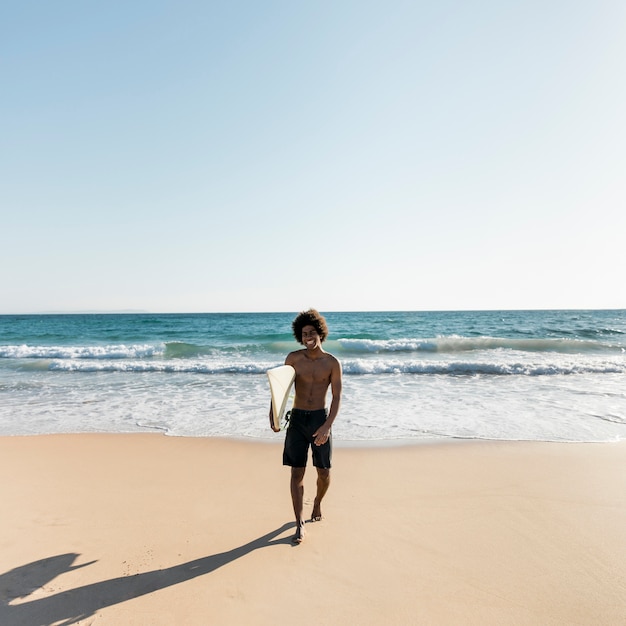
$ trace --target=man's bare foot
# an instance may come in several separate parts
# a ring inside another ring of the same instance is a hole
[[[296,532],[292,538],[292,544],[300,544],[304,540],[305,532],[304,522],[298,522]]]
[[[311,517],[311,521],[315,522],[323,520],[322,519],[321,507],[320,504],[314,504],[313,511]]]

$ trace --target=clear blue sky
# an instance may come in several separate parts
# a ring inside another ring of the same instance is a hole
[[[321,310],[559,308],[626,308],[625,271],[626,201],[626,4],[621,0],[489,1],[220,1],[109,0],[105,2],[24,0],[0,6],[0,313],[101,310],[198,311],[292,311],[314,306]]]

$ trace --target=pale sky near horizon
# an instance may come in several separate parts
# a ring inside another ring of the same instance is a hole
[[[575,308],[626,308],[623,284],[626,226],[626,6],[623,1],[377,1],[289,2],[157,0],[25,2],[0,5],[0,224],[0,313],[142,310],[157,312],[294,311],[313,306],[323,311]]]

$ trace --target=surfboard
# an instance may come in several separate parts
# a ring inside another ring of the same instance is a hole
[[[281,430],[283,426],[283,419],[290,393],[294,383],[296,373],[294,368],[289,365],[284,365],[268,370],[267,372],[270,388],[274,427]]]

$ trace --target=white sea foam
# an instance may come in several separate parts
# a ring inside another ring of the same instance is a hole
[[[164,346],[144,345],[132,345],[128,346],[121,344],[116,345],[92,346],[40,346],[16,345],[0,346],[0,358],[29,359],[121,359],[144,358],[162,355],[164,351]]]
[[[626,437],[626,394],[623,390],[623,375],[606,374],[601,383],[592,375],[538,377],[518,376],[500,377],[495,385],[491,376],[366,376],[346,377],[341,413],[334,426],[336,441],[391,441],[399,439],[427,439],[441,437],[522,440],[527,439],[557,441],[611,441]],[[31,386],[5,384],[0,412],[0,434],[22,434],[52,432],[126,432],[155,430],[181,436],[237,436],[281,439],[269,431],[267,423],[268,389],[265,375],[214,374],[209,376],[174,371],[164,376],[160,372],[129,373],[117,372],[81,376],[49,375],[43,379],[33,378]]]
[[[222,361],[178,361],[174,360],[164,361],[143,361],[139,360],[119,361],[94,361],[52,360],[47,366],[49,370],[72,372],[114,372],[137,373],[180,373],[214,375],[219,374],[263,374],[271,367],[275,367],[281,363],[261,363],[255,362],[241,363]]]
[[[598,361],[590,361],[583,363],[577,361],[569,362],[565,361],[557,362],[493,362],[461,360],[433,361],[369,360],[349,360],[343,363],[343,369],[346,374],[395,374],[452,375],[537,376],[590,373],[626,373],[626,363],[606,360]]]
[[[579,374],[626,373],[626,362],[606,360],[588,361],[498,362],[463,360],[425,361],[421,360],[367,359],[355,359],[342,362],[344,374],[353,376],[395,374],[425,375],[542,376]],[[269,368],[282,364],[278,362],[271,362],[211,360],[118,360],[110,359],[86,360],[78,359],[53,359],[41,366],[52,371],[80,372],[175,373],[203,374],[207,375],[224,374],[264,374]]]
[[[428,339],[416,339],[412,338],[380,340],[360,339],[341,339],[337,342],[343,351],[350,352],[382,353],[387,352],[436,352],[447,353],[503,349],[533,352],[552,352],[575,353],[616,349],[622,351],[621,347],[617,347],[591,340],[559,339],[518,339],[494,337],[473,337],[448,336]]]

